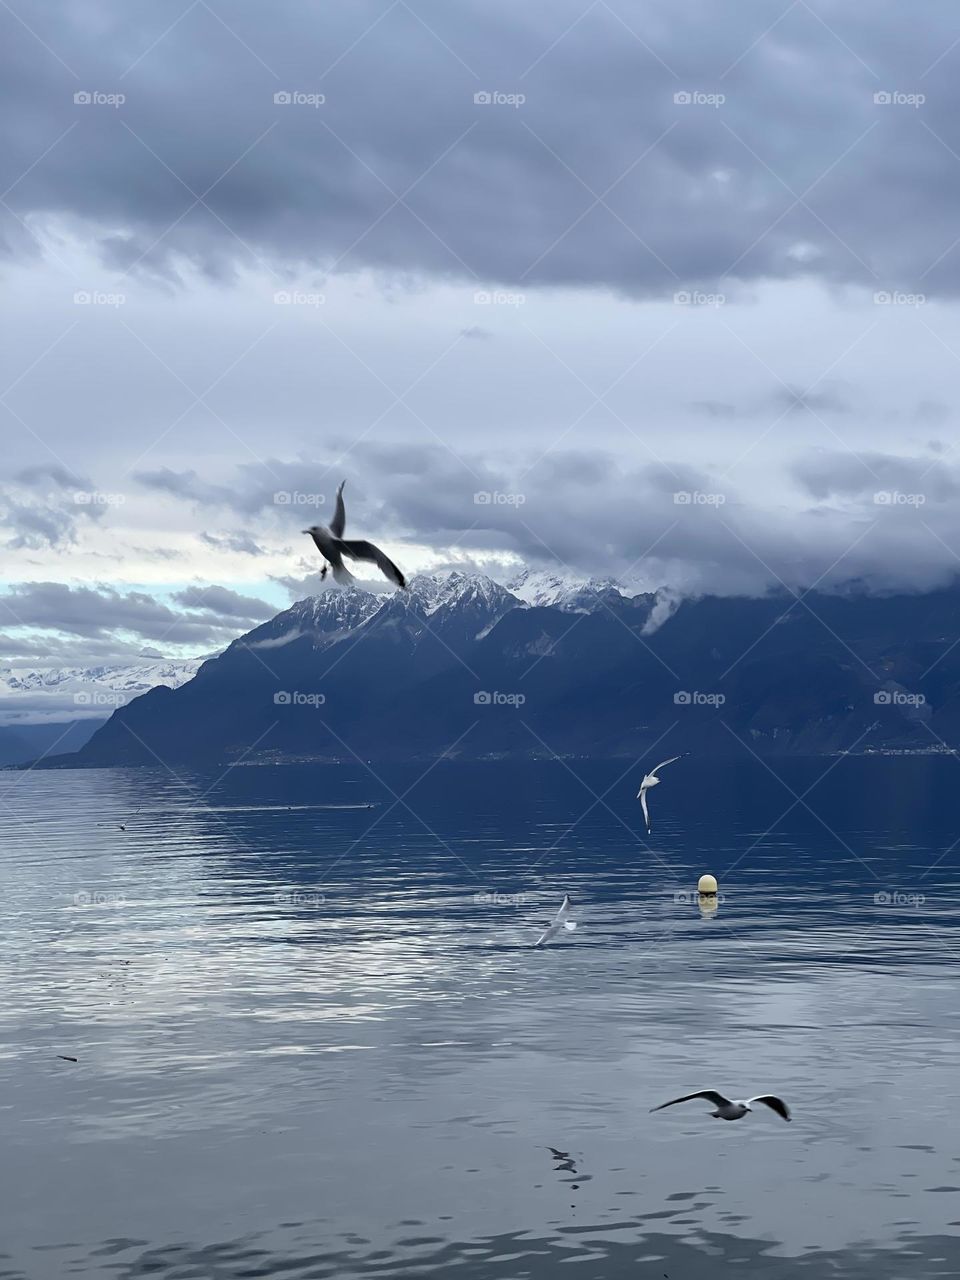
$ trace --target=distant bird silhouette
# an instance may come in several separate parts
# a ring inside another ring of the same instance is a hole
[[[693,1099],[702,1098],[714,1104],[717,1109],[710,1114],[716,1118],[722,1118],[729,1121],[740,1119],[752,1110],[751,1103],[762,1102],[776,1112],[787,1122],[791,1119],[788,1107],[779,1097],[772,1095],[757,1095],[746,1100],[738,1101],[729,1100],[714,1090],[705,1090],[683,1096],[651,1109],[651,1111],[657,1111]]]
[[[317,548],[326,561],[321,571],[321,580],[325,578],[329,568],[338,583],[347,584],[353,581],[353,576],[344,566],[343,557],[375,563],[384,575],[402,589],[406,587],[405,577],[397,566],[372,542],[360,540],[346,540],[342,537],[345,526],[345,508],[342,494],[345,480],[338,487],[334,515],[329,526],[315,525],[302,531],[311,536]]]
[[[125,822],[118,824],[118,829],[125,832],[127,828]],[[100,822],[102,823],[97,823],[98,826],[107,826],[113,824],[107,823]],[[135,817],[141,810],[143,806],[139,806],[135,813]]]

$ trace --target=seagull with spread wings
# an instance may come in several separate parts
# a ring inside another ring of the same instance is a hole
[[[660,778],[656,776],[658,770],[682,757],[678,756],[666,760],[657,765],[648,773],[644,775],[637,797],[640,801],[648,834],[650,833],[651,827],[646,794],[649,789],[661,782]]]
[[[407,587],[404,576],[397,566],[373,543],[363,540],[346,540],[342,537],[345,527],[345,508],[343,498],[344,480],[338,487],[334,514],[329,527],[316,525],[302,531],[311,536],[317,548],[326,562],[321,571],[322,580],[330,568],[337,583],[347,584],[353,581],[353,576],[343,564],[343,556],[355,560],[370,561],[376,564],[383,574],[401,588]]]
[[[538,947],[546,944],[565,931],[575,931],[577,927],[576,922],[569,920],[570,901],[569,896],[565,895],[562,904],[553,921],[534,945]]]
[[[752,1110],[751,1104],[757,1102],[763,1103],[789,1122],[791,1118],[787,1105],[776,1095],[757,1095],[746,1100],[730,1100],[714,1090],[704,1090],[674,1099],[655,1108],[651,1108],[651,1113],[693,1099],[702,1098],[714,1104],[717,1109],[710,1113],[713,1117],[731,1121],[741,1119]]]

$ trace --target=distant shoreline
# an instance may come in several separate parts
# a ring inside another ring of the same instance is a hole
[[[477,756],[424,753],[374,757],[358,763],[375,763],[380,765],[440,763],[445,759],[452,763],[473,764],[545,761],[621,761],[641,759],[648,748],[641,748],[634,752],[599,754],[572,752],[489,753]],[[254,768],[287,767],[307,765],[334,767],[356,765],[359,761],[353,756],[338,757],[314,755],[278,755],[270,757],[232,760],[214,756],[192,759],[177,759],[173,764],[185,768]],[[756,753],[759,760],[782,759],[874,758],[905,757],[952,757],[960,755],[960,747],[933,746],[928,747],[880,748],[827,750],[819,752],[794,752]],[[0,766],[0,771],[24,772],[40,770],[140,769],[164,767],[163,762],[155,760],[108,763],[92,761],[73,761],[68,757],[51,757],[35,761]],[[750,757],[732,753],[723,755],[705,754],[700,759],[722,763]]]

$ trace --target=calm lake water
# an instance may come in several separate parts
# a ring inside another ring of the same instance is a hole
[[[641,839],[636,769],[587,763],[465,764],[369,771],[364,766],[240,767],[204,774],[114,770],[0,774],[3,898],[0,1094],[0,1277],[329,1278],[451,1275],[465,1280],[754,1277],[947,1277],[960,1273],[960,1185],[957,843],[960,836],[960,759],[845,759],[738,765],[678,762],[651,796],[653,837]],[[735,1125],[712,1119],[699,1101],[650,1116],[652,1105],[708,1085],[739,1096],[774,1090],[793,1106],[793,1124],[762,1108]],[[580,928],[543,951],[530,947],[569,891]],[[704,916],[692,891],[702,871],[717,874],[723,899]]]

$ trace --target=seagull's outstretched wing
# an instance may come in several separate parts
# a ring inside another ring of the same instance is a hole
[[[646,789],[641,789],[639,796],[648,834],[650,833],[651,828],[647,802],[647,794]]]
[[[345,527],[345,508],[342,493],[346,481],[342,481],[337,490],[335,511],[330,523],[330,532],[337,538],[342,538]]]
[[[406,584],[403,574],[395,564],[377,547],[369,541],[351,541],[342,539],[337,542],[340,549],[344,554],[354,559],[374,561],[385,576],[401,588],[405,588]]]
[[[662,762],[649,771],[651,775],[656,775],[657,771],[661,768],[680,759],[681,755],[676,757],[673,757]]]
[[[673,1105],[698,1098],[702,1098],[718,1106],[729,1104],[729,1100],[717,1092],[712,1090],[704,1090],[674,1099],[655,1108],[650,1108],[651,1112],[660,1110]]]
[[[570,900],[568,895],[565,895],[562,903],[556,915],[554,923],[564,923],[570,910]]]
[[[755,1102],[762,1102],[773,1110],[785,1120],[789,1122],[791,1118],[788,1107],[780,1098],[773,1095],[758,1095],[747,1100],[749,1105]]]
[[[558,935],[562,928],[556,924],[552,924],[538,939],[534,945],[535,947],[539,947]]]

